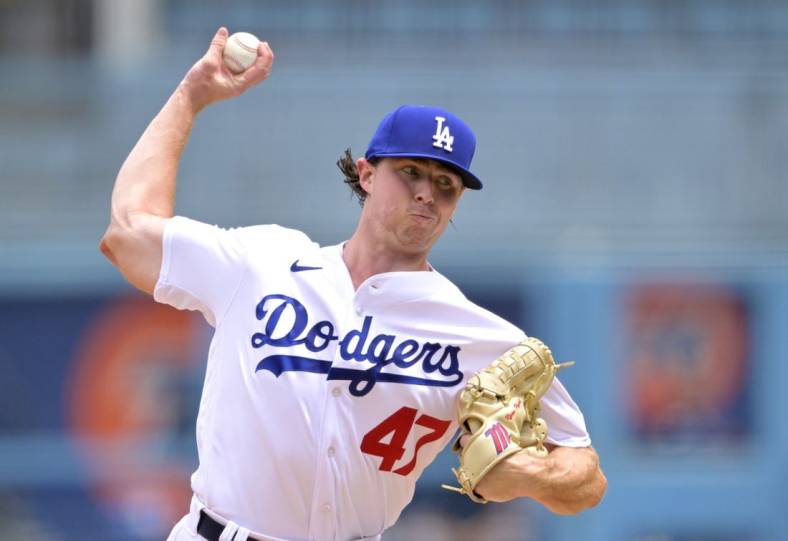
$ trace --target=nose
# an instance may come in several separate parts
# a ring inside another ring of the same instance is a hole
[[[424,204],[431,204],[434,202],[433,191],[433,183],[427,179],[423,179],[415,184],[414,191],[414,197],[417,202]]]

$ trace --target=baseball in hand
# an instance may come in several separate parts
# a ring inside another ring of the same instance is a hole
[[[223,59],[224,63],[230,71],[237,74],[242,72],[249,68],[256,60],[259,41],[257,37],[250,33],[244,32],[238,32],[229,36],[225,45],[223,52]]]

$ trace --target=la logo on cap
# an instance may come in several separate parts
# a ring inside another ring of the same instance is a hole
[[[451,134],[448,126],[444,126],[445,118],[446,117],[436,116],[435,119],[437,123],[435,134],[433,136],[433,147],[442,148],[448,152],[452,152],[452,146],[454,138]]]

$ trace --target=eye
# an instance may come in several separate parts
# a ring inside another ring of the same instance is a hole
[[[418,176],[419,172],[416,166],[411,165],[407,165],[403,167],[400,170],[408,176],[414,178]]]
[[[449,176],[442,175],[436,178],[436,182],[440,188],[445,189],[452,189],[456,186],[454,182]]]

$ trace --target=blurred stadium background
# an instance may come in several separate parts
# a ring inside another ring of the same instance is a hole
[[[568,0],[416,1],[0,0],[0,540],[161,540],[188,505],[188,476],[196,464],[194,426],[210,329],[198,317],[160,307],[133,292],[96,250],[107,221],[112,182],[128,151],[219,25],[254,32],[271,42],[278,59],[269,82],[237,100],[211,107],[198,121],[180,171],[177,213],[228,226],[272,222],[302,229],[323,244],[349,237],[358,213],[333,164],[347,146],[361,153],[383,113],[404,102],[440,104],[468,119],[479,139],[475,169],[487,185],[481,193],[469,193],[431,261],[474,299],[549,342],[560,356],[578,363],[561,377],[581,406],[611,485],[603,504],[576,517],[554,517],[532,502],[476,506],[438,488],[456,459],[444,453],[419,482],[416,499],[385,539],[478,539],[568,541],[788,541],[788,357],[788,3],[777,1],[596,1]]]

